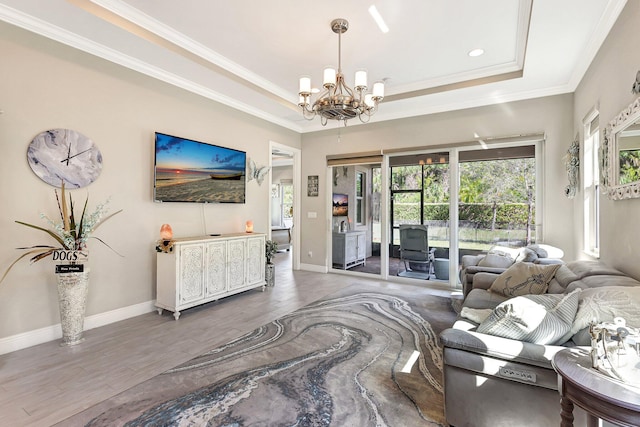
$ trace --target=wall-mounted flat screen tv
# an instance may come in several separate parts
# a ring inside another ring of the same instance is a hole
[[[333,202],[332,215],[335,216],[348,216],[348,195],[346,194],[333,193],[333,197],[332,204]]]
[[[246,181],[245,177],[246,163],[246,152],[156,132],[155,137],[155,171],[154,200],[158,202],[230,203],[245,203]]]

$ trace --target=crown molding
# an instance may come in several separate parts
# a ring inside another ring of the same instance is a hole
[[[14,25],[42,36],[114,63],[212,100],[267,121],[297,132],[301,131],[300,127],[289,121],[273,115],[243,103],[189,80],[151,65],[145,62],[122,53],[86,38],[4,5],[0,4],[0,19]]]
[[[75,0],[81,7],[83,3],[90,2],[149,32],[174,45],[240,78],[284,100],[293,106],[297,106],[292,100],[297,100],[297,95],[278,86],[212,50],[202,44],[169,26],[160,22],[141,11],[120,0]],[[109,20],[104,15],[98,18]]]

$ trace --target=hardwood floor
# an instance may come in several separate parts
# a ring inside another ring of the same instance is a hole
[[[60,347],[58,340],[0,356],[0,426],[49,426],[161,373],[202,353],[316,300],[354,283],[369,284],[374,287],[407,286],[368,278],[334,274],[323,274],[291,270],[291,252],[279,252],[276,257],[276,286],[263,292],[253,290],[185,311],[177,322],[169,312],[161,316],[154,312],[84,332],[85,342],[73,347]],[[450,292],[444,288],[433,289],[433,294],[449,296]]]

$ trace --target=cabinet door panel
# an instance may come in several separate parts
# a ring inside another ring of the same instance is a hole
[[[195,245],[185,245],[180,248],[180,261],[179,272],[180,276],[179,295],[179,302],[183,304],[199,300],[204,298],[204,278],[203,274],[204,268],[204,245],[199,244]]]
[[[263,237],[256,237],[247,239],[247,284],[254,284],[260,282],[264,282],[265,266],[264,256],[265,250],[265,242]]]
[[[245,276],[246,245],[246,240],[230,240],[228,247],[228,277],[229,289],[235,289],[243,287],[246,281]]]
[[[366,233],[362,233],[357,235],[357,260],[361,260],[366,258]]]
[[[346,262],[351,263],[357,259],[358,251],[357,253],[358,248],[357,246],[358,240],[358,236],[354,234],[349,234],[346,238]]]
[[[227,243],[226,241],[207,243],[206,284],[206,295],[207,297],[222,293],[227,290],[227,263]]]

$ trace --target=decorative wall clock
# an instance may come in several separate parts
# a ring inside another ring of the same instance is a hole
[[[65,188],[79,188],[87,186],[96,180],[100,174],[102,167],[102,155],[94,142],[84,135],[76,131],[68,129],[52,129],[40,133],[30,143],[27,153],[28,162],[35,174],[46,183],[59,188],[64,180]]]

